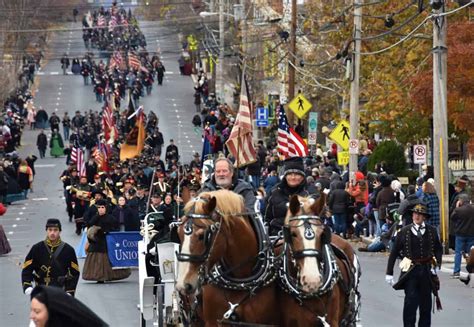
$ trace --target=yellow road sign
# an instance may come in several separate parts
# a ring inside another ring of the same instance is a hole
[[[349,150],[350,132],[350,128],[349,130],[350,124],[345,120],[343,120],[339,122],[339,123],[333,130],[329,135],[329,138],[333,140],[335,142],[345,150]]]
[[[349,161],[350,155],[348,151],[341,151],[337,153],[337,155],[338,165],[343,166],[348,165],[349,163]]]
[[[288,106],[295,114],[301,120],[312,107],[312,104],[305,98],[303,94],[300,93],[290,102]]]

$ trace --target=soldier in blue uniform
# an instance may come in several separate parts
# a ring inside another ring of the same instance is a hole
[[[24,294],[30,295],[33,289],[33,282],[37,285],[53,286],[60,287],[74,297],[80,273],[79,267],[74,249],[68,244],[62,241],[60,237],[61,227],[61,222],[57,219],[48,219],[46,225],[47,236],[45,240],[37,243],[33,245],[26,257],[22,267],[22,283]]]

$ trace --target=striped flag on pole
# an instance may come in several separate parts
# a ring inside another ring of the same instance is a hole
[[[235,124],[232,130],[226,145],[228,149],[236,159],[236,163],[237,167],[240,167],[256,161],[256,152],[254,148],[252,138],[253,134],[252,121],[250,111],[250,106],[244,72],[243,72],[239,111],[236,118]]]
[[[76,163],[77,161],[78,148],[74,146],[71,150],[71,154],[70,158],[72,163]]]
[[[278,109],[278,129],[277,148],[280,153],[286,158],[291,157],[304,157],[308,155],[308,149],[306,144],[299,134],[294,131],[294,129],[289,126],[286,114],[282,105],[280,105]]]
[[[117,25],[118,25],[117,21],[117,17],[116,16],[112,16],[109,21],[109,22],[108,26],[109,32],[112,32]]]
[[[100,27],[104,27],[106,24],[106,20],[104,16],[103,15],[99,15],[97,19],[97,26]]]
[[[128,63],[130,68],[132,69],[139,70],[141,67],[141,63],[139,58],[137,54],[133,52],[129,52],[128,57]]]
[[[82,149],[80,148],[76,148],[77,154],[76,167],[79,174],[79,176],[86,176],[86,169],[85,164],[84,153]]]

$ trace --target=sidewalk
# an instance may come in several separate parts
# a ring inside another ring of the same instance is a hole
[[[454,264],[454,253],[449,253],[451,254],[444,254],[442,258],[442,264],[441,271],[444,272],[451,273],[453,272]],[[368,237],[361,237],[361,242],[362,242],[368,245],[369,244],[374,240]]]

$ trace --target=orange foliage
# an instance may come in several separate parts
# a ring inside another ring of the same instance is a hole
[[[472,140],[474,137],[474,35],[474,23],[465,21],[467,22],[459,22],[448,25],[448,34],[447,38],[448,54],[448,81],[447,85],[448,93],[448,120],[455,126],[457,130],[467,133]],[[424,113],[432,113],[433,92],[432,63],[430,69],[419,73],[412,78],[412,87],[410,95],[416,109]]]

